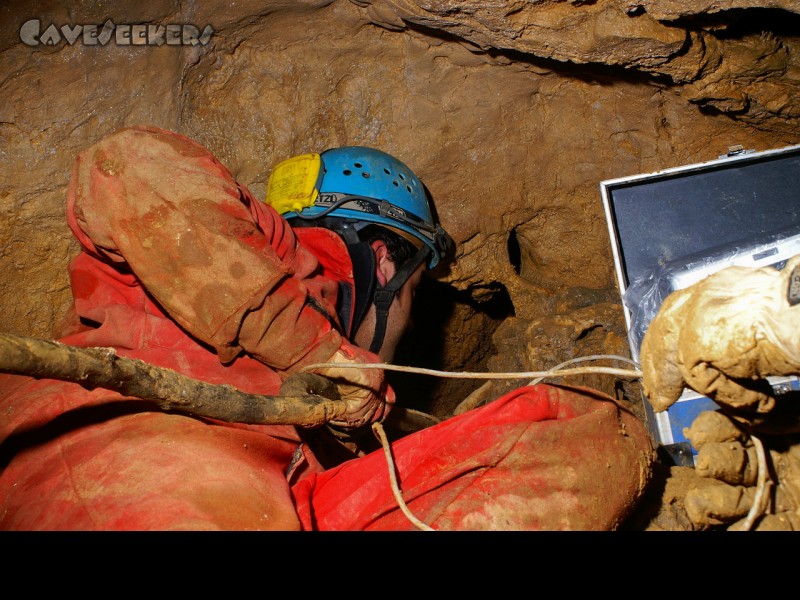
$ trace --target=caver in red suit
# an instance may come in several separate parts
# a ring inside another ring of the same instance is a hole
[[[74,321],[60,342],[81,347],[114,347],[121,356],[140,359],[213,384],[228,384],[250,393],[276,395],[283,380],[304,365],[328,360],[337,350],[373,362],[377,357],[352,345],[336,328],[336,305],[345,286],[352,286],[352,264],[341,237],[325,228],[293,228],[270,206],[255,199],[207,150],[185,137],[155,128],[126,128],[100,141],[78,156],[68,189],[67,218],[83,249],[69,265],[74,301]],[[153,404],[68,382],[5,374],[0,381],[0,527],[6,530],[411,530],[417,528],[401,511],[392,493],[385,454],[381,449],[325,470],[293,426],[233,424],[163,412]],[[405,501],[415,517],[432,528],[446,530],[513,529],[614,529],[630,514],[649,479],[653,451],[644,425],[610,399],[591,390],[542,385],[521,388],[491,403],[395,441],[391,447]]]

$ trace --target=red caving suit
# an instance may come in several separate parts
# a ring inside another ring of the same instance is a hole
[[[207,149],[183,136],[153,127],[128,127],[108,136],[77,156],[68,191],[67,220],[83,249],[70,263],[74,318],[59,341],[78,347],[114,347],[120,356],[139,359],[212,384],[228,384],[248,393],[276,395],[284,378],[306,364],[325,361],[347,341],[323,314],[335,315],[339,281],[352,285],[352,269],[346,247],[336,234],[321,228],[294,229],[270,207],[254,198]],[[3,374],[0,383],[0,530],[416,530],[392,494],[386,456],[381,450],[325,470],[293,426],[236,424],[164,412],[152,404],[100,388],[89,390],[76,383]],[[523,387],[487,405],[394,441],[392,451],[404,500],[415,517],[436,530],[616,529],[640,499],[651,473],[652,446],[644,424],[605,395],[587,389],[540,385]]]

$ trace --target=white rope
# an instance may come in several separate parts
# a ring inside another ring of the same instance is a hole
[[[642,371],[637,369],[633,370],[599,366],[541,371],[515,372],[479,372],[457,371],[443,371],[417,367],[394,365],[387,363],[313,363],[302,368],[300,372],[324,368],[342,368],[375,369],[423,374],[448,378],[487,379],[522,379],[577,375],[595,373],[613,375],[621,377],[629,377],[637,379],[642,377]]]
[[[631,359],[617,355],[588,355],[590,356],[578,357],[567,360],[555,366],[551,371],[556,371],[570,364],[587,361],[605,359],[616,360],[628,363],[639,369],[640,365]],[[529,385],[534,385],[542,381],[546,377],[542,376],[535,379],[530,382]]]
[[[404,500],[397,480],[393,458],[391,452],[391,445],[380,423],[376,422],[372,424],[373,431],[379,439],[383,447],[389,470],[390,485],[395,499],[404,515],[418,528],[424,531],[437,531],[420,520],[410,511]]]

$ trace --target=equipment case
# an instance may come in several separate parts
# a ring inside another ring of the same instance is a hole
[[[600,190],[608,227],[618,284],[623,306],[632,358],[638,362],[640,345],[647,327],[666,296],[728,266],[772,266],[782,268],[787,259],[800,253],[800,144],[779,149],[756,152],[733,146],[726,154],[711,161],[600,182]],[[644,403],[650,432],[675,463],[692,465],[696,452],[682,433],[700,412],[717,408],[715,403],[687,388],[676,404],[661,413],[655,413],[645,398]],[[777,393],[800,389],[800,378],[794,376],[768,378]]]

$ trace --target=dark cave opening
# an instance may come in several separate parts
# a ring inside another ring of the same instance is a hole
[[[488,300],[476,301],[468,291],[460,291],[450,285],[424,277],[417,291],[412,313],[413,327],[405,334],[398,347],[393,364],[445,371],[485,371],[486,362],[495,350],[492,341],[492,334],[505,319],[514,315],[514,308],[507,290],[500,284],[493,285],[490,294],[482,294]],[[442,418],[449,415],[467,394],[482,384],[482,380],[453,378],[393,371],[387,371],[387,379],[396,393],[398,404]]]
[[[509,234],[507,242],[507,249],[509,261],[517,275],[520,275],[521,269],[521,250],[517,236],[516,228],[512,228]]]

